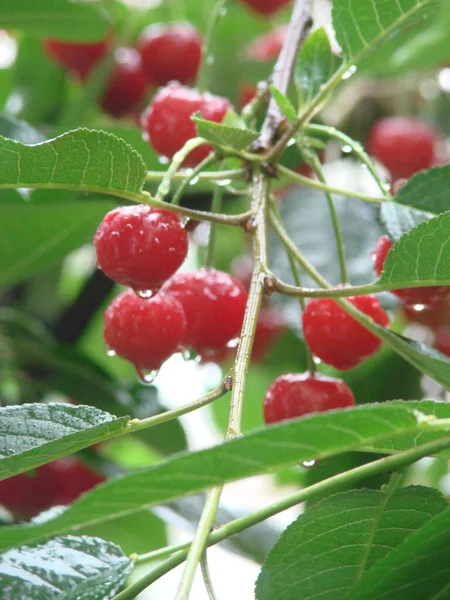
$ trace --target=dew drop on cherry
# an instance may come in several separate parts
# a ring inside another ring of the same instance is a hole
[[[136,371],[139,379],[143,384],[148,385],[152,385],[155,380],[159,372],[158,370],[148,371],[136,367]]]

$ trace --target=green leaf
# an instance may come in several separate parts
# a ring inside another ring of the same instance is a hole
[[[318,597],[332,599],[341,598],[354,587],[366,571],[436,515],[445,510],[447,502],[437,490],[424,487],[410,487],[391,492],[387,489],[381,490],[354,490],[333,495],[311,507],[286,529],[265,561],[257,582],[255,595],[257,600],[273,600],[282,597],[286,600],[311,600]]]
[[[77,41],[96,41],[105,37],[110,24],[107,19],[107,15],[99,6],[92,2],[67,0],[15,0],[11,2],[7,0],[0,0],[0,27],[5,28],[18,29],[35,36]]]
[[[125,428],[128,421],[128,417],[116,418],[91,406],[76,406],[57,403],[53,404],[28,404],[0,408],[0,480],[34,468],[39,465],[64,455],[68,455],[83,447],[96,443],[106,434],[111,434]]]
[[[433,600],[449,598],[450,584],[450,509],[447,508],[428,522],[383,558],[366,573],[358,586],[347,596],[347,600],[371,600],[375,598],[385,600],[397,600],[401,598],[414,598],[414,600]]]
[[[328,37],[324,29],[320,28],[307,38],[298,55],[297,61],[294,73],[294,78],[299,97],[299,104],[309,103],[312,99],[320,90],[322,85],[325,84],[339,67],[342,62],[332,51]]]
[[[433,217],[432,213],[421,211],[396,202],[384,202],[381,207],[380,218],[390,236],[393,240],[397,240],[403,235],[421,223]]]
[[[8,227],[3,227],[0,232],[0,287],[5,287],[42,272],[60,262],[70,253],[91,240],[99,223],[107,212],[116,205],[109,201],[92,200],[88,202],[77,201],[64,203],[44,203],[22,202],[14,204],[10,202],[0,204],[0,218],[3,223],[7,223]]]
[[[450,232],[450,211],[422,223],[403,236],[396,242],[386,258],[381,276],[378,281],[382,284],[392,285],[391,289],[400,284],[404,287],[408,287],[407,284],[422,283],[429,285],[450,285],[450,247],[448,243]]]
[[[232,127],[205,120],[197,116],[193,116],[192,119],[195,123],[197,132],[199,136],[204,138],[213,144],[230,147],[236,150],[242,150],[248,147],[254,141],[258,138],[259,134],[251,130]]]
[[[401,406],[377,405],[373,404],[340,411],[311,415],[302,419],[255,431],[240,439],[233,440],[203,451],[176,456],[161,463],[124,476],[109,480],[81,497],[59,516],[45,523],[9,527],[0,538],[0,547],[3,549],[52,536],[74,532],[83,533],[86,528],[113,520],[120,517],[231,481],[265,473],[271,473],[277,469],[313,459],[319,459],[368,446],[372,446],[386,439],[391,439],[408,431],[417,433],[430,429],[429,421],[422,415]]]
[[[283,114],[290,122],[294,122],[296,118],[296,111],[294,107],[288,97],[279,90],[274,84],[270,84],[269,89],[272,96],[275,100],[278,106]]]
[[[423,211],[437,215],[450,209],[450,165],[446,165],[433,168],[429,170],[420,172],[409,179],[399,190],[395,198],[396,202]]]
[[[2,591],[2,600],[34,599],[39,600],[109,600],[122,588],[126,578],[133,568],[133,561],[126,557],[120,549],[113,544],[97,538],[68,536],[54,539],[46,543],[13,549],[0,556],[0,587]]]
[[[436,14],[441,5],[441,0],[373,0],[369,2],[350,0],[334,0],[333,5],[332,18],[337,40],[343,51],[346,61],[356,64],[367,54],[400,32]]]
[[[0,174],[0,187],[42,187],[91,191],[115,194],[134,200],[138,199],[145,179],[146,167],[142,157],[124,141],[108,133],[84,129],[77,129],[41,144],[30,146],[0,137],[0,160],[2,167]]]

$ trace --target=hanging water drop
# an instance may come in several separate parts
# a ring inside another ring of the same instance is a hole
[[[355,73],[357,69],[356,66],[352,65],[344,74],[342,77],[343,80],[345,80],[349,78]]]
[[[145,299],[150,299],[153,295],[154,294],[153,290],[135,290],[135,293],[142,299],[147,300]]]
[[[352,148],[351,146],[346,144],[342,148],[342,152],[346,153],[350,153],[352,152]]]
[[[136,366],[136,371],[139,379],[142,383],[148,385],[152,384],[155,380],[159,372],[158,370],[148,371],[146,371],[137,367]]]
[[[303,468],[309,469],[315,467],[318,463],[318,461],[314,459],[307,461],[303,461],[302,464]]]
[[[186,348],[184,348],[181,353],[183,360],[187,362],[192,360],[193,358],[193,353],[190,349]]]
[[[158,161],[161,163],[159,164],[165,165],[169,164],[170,160],[168,157],[160,155],[158,158]]]
[[[239,336],[229,341],[226,345],[227,348],[233,349],[238,347],[240,340]]]
[[[116,356],[116,351],[111,348],[106,348],[106,352],[107,356],[112,357]]]
[[[193,177],[188,184],[192,186],[197,184],[199,180],[199,176],[195,176],[197,177]]]

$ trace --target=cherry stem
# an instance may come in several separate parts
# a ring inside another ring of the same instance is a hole
[[[205,262],[205,266],[212,266],[214,263],[214,253],[216,244],[217,232],[217,225],[210,225],[208,245]],[[213,194],[211,205],[211,214],[220,213],[222,206],[223,195],[224,191],[222,186],[216,185]]]
[[[410,465],[424,457],[438,454],[450,448],[450,435],[407,450],[373,461],[338,474],[321,481],[249,514],[234,520],[210,533],[206,540],[207,547],[212,546],[265,520],[287,509],[309,500],[329,494],[357,481],[387,471],[397,471]],[[183,562],[187,555],[189,544],[184,544],[155,551],[138,557],[137,562],[140,565],[154,560],[169,552],[174,553],[170,558],[158,565],[149,573],[115,596],[112,600],[131,600],[162,576]]]
[[[211,80],[211,75],[214,65],[214,56],[212,53],[212,45],[217,27],[220,20],[226,13],[226,0],[217,0],[210,17],[202,48],[202,61],[197,80],[197,87],[201,92],[210,88],[208,84]]]
[[[228,169],[230,170],[216,171],[206,171],[195,173],[195,177],[201,182],[208,181],[212,182],[217,181],[230,179],[235,180],[243,179],[246,173],[245,169]],[[146,181],[153,182],[160,182],[164,177],[166,171],[148,171],[146,177]],[[183,181],[192,174],[192,171],[180,169],[172,176],[172,181]]]
[[[216,161],[216,157],[214,153],[211,153],[193,169],[186,176],[180,184],[172,198],[171,203],[174,207],[180,204],[182,197],[188,185],[198,177],[199,173]],[[219,210],[214,212],[220,212]]]
[[[206,549],[200,563],[203,578],[209,599],[210,600],[217,600],[213,587],[207,557],[207,552]]]
[[[341,281],[344,285],[349,282],[349,277],[345,254],[343,238],[338,216],[334,201],[329,191],[324,190],[327,200],[331,219],[335,237],[339,260],[341,275]],[[311,164],[319,180],[322,184],[326,185],[326,181],[320,161],[315,153],[311,153]]]

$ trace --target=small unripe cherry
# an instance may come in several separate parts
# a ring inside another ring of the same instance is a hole
[[[317,373],[313,375],[307,373],[290,373],[280,376],[270,385],[264,400],[264,420],[266,424],[276,423],[283,420],[296,418],[307,414],[327,411],[332,409],[345,408],[355,405],[355,400],[352,392],[344,381]]]
[[[128,290],[115,298],[104,313],[104,338],[107,348],[111,351],[133,363],[138,370],[157,371],[170,356],[179,350],[184,339],[186,327],[186,317],[182,306],[176,298],[160,293],[149,299],[143,299],[139,297],[133,291]]]
[[[116,208],[108,213],[100,224],[94,237],[98,267],[109,277],[121,285],[128,286],[135,290],[150,291],[158,290],[165,281],[180,267],[187,255],[188,245],[187,235],[177,214],[173,212],[159,209],[153,209],[144,205]]]

